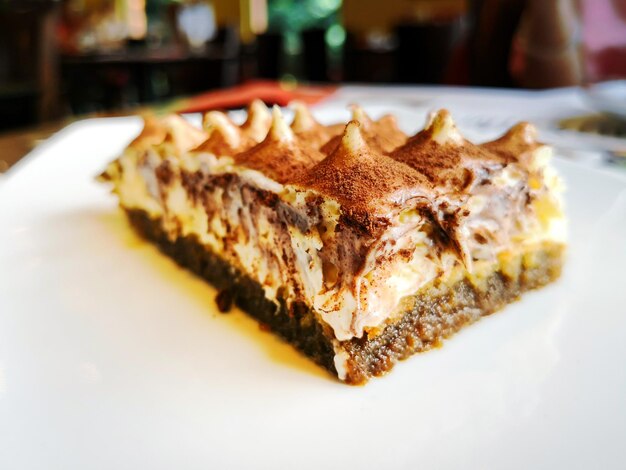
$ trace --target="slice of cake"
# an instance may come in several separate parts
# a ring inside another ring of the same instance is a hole
[[[432,114],[425,129],[408,139],[389,115],[375,122],[356,106],[352,121],[345,126],[322,126],[303,105],[297,106],[294,122],[289,127],[277,107],[271,113],[258,101],[251,106],[247,122],[239,127],[224,113],[209,112],[199,130],[178,116],[146,119],[144,130],[101,176],[112,183],[123,209],[139,232],[180,263],[219,288],[218,304],[223,310],[233,302],[346,383],[357,384],[389,371],[396,361],[437,345],[460,328],[518,298],[525,291],[545,285],[559,276],[565,245],[565,222],[562,209],[560,181],[549,163],[552,149],[537,142],[533,126],[520,123],[498,140],[476,146],[461,136],[446,110]]]

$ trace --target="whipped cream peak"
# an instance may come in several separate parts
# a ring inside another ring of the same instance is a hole
[[[241,144],[242,138],[241,131],[224,113],[216,111],[212,111],[206,114],[206,122],[209,124],[211,133],[216,133],[222,136],[222,137],[227,144],[233,148],[237,148]]]
[[[397,148],[390,153],[390,157],[411,167],[421,173],[441,191],[459,194],[469,192],[474,183],[479,183],[491,171],[497,170],[504,162],[503,158],[482,146],[478,146],[465,139],[458,130],[448,110],[439,110],[429,117],[426,128],[409,138],[405,144]]]
[[[173,114],[165,117],[161,120],[166,129],[166,135],[163,143],[168,145],[179,155],[193,149],[208,138],[207,134],[202,130],[197,128],[179,115]]]
[[[545,146],[537,141],[537,128],[528,122],[520,122],[512,127],[498,139],[488,142],[483,143],[481,147],[497,155],[506,162],[517,162],[528,167],[532,166],[535,159],[535,155],[537,150]]]
[[[202,124],[201,126],[205,132],[210,133],[212,129],[216,123],[216,115],[222,114],[226,120],[228,120],[231,125],[236,126],[236,125],[227,114],[221,111],[214,110],[203,113],[202,118]]]
[[[294,118],[291,125],[291,128],[301,142],[305,142],[312,147],[316,149],[320,149],[325,144],[334,137],[339,136],[343,133],[345,125],[337,125],[325,126],[319,123],[313,116],[309,108],[303,102],[295,101],[291,103],[294,109]]]
[[[137,150],[144,150],[160,144],[165,140],[167,133],[167,128],[162,121],[162,119],[150,114],[143,116],[144,126],[140,134],[130,143],[128,147]]]
[[[457,128],[448,110],[442,109],[431,114],[429,121],[423,132],[429,133],[431,139],[441,145],[449,144],[456,145],[464,145],[465,140]]]
[[[361,106],[355,104],[351,104],[350,108],[352,112],[352,120],[360,123],[366,128],[371,128],[374,124],[374,122]]]
[[[295,138],[294,133],[285,120],[280,108],[276,105],[274,105],[272,111],[272,119],[270,128],[266,140],[279,141],[284,141],[293,142]]]
[[[361,126],[361,130],[364,139],[371,148],[377,152],[385,155],[389,153],[406,142],[407,137],[398,127],[395,118],[387,114],[375,122],[360,106],[352,105],[352,121],[358,122]],[[328,155],[332,154],[339,144],[341,136],[337,135],[324,144],[321,148],[322,153]]]
[[[385,114],[376,121],[375,124],[380,132],[386,130],[387,130],[391,133],[395,133],[400,134],[404,137],[404,140],[406,140],[406,136],[399,128],[397,122],[397,118],[390,114]]]
[[[296,179],[293,184],[303,190],[314,190],[338,202],[344,214],[349,214],[350,218],[366,232],[372,232],[384,227],[389,216],[404,202],[415,197],[419,197],[426,202],[431,187],[428,181],[421,175],[407,166],[382,154],[368,142],[361,122],[351,121],[346,127],[333,153]]]
[[[216,111],[211,111],[205,115],[204,121],[210,137],[193,150],[197,153],[210,153],[219,156],[230,156],[236,153],[244,150],[254,145],[254,141],[248,137],[244,135],[240,128],[234,124],[226,114]]]
[[[342,151],[349,155],[357,155],[361,153],[365,150],[367,150],[367,145],[360,130],[361,126],[360,121],[353,120],[348,123],[341,139],[340,146],[337,151],[341,152]]]
[[[352,121],[355,121],[361,124],[363,132],[367,134],[385,136],[389,138],[393,141],[398,139],[398,135],[400,135],[401,143],[407,138],[400,130],[397,125],[397,121],[396,117],[390,114],[385,114],[377,120],[372,119],[361,106],[353,104],[350,108],[352,112]],[[389,151],[394,148],[385,148],[384,151]]]
[[[504,134],[503,138],[507,139],[511,142],[518,143],[523,143],[527,145],[533,145],[537,143],[537,136],[538,132],[536,127],[530,123],[526,122],[519,122],[512,127]]]
[[[296,136],[283,117],[280,108],[276,106],[272,112],[272,122],[269,132],[264,140],[251,148],[233,156],[236,163],[261,172],[278,182],[282,184],[296,177],[304,171],[312,167],[324,157],[316,148]]]
[[[247,111],[247,118],[241,127],[242,130],[245,134],[256,142],[261,142],[266,136],[272,121],[272,116],[267,106],[260,99],[255,99],[250,104]]]
[[[322,126],[315,119],[307,106],[303,103],[299,101],[294,101],[289,104],[294,110],[294,117],[290,128],[296,133],[301,133],[310,131]]]

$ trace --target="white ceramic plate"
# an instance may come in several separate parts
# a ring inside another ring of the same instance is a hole
[[[389,376],[352,388],[336,381],[238,311],[221,316],[214,306],[215,291],[135,236],[106,189],[92,179],[140,129],[136,118],[82,121],[59,133],[13,170],[0,189],[0,469],[154,469],[261,468],[265,469],[392,468],[511,468],[525,469],[622,468],[626,465],[626,250],[626,180],[567,162],[556,162],[568,185],[567,201],[571,227],[571,248],[562,280],[463,330],[441,348],[400,363]],[[401,114],[401,125],[412,131],[423,123],[424,117]]]
[[[599,111],[613,114],[626,120],[626,80],[621,80],[614,80],[593,84],[586,88],[587,96],[590,103]]]

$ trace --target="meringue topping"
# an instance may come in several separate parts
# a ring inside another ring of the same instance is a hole
[[[144,126],[139,136],[132,141],[128,147],[138,150],[144,150],[166,144],[178,154],[186,152],[206,139],[206,133],[191,124],[179,115],[172,114],[164,117],[157,117],[150,115],[144,116]]]
[[[144,126],[140,134],[130,143],[128,147],[140,150],[144,150],[162,143],[167,135],[167,128],[162,121],[163,120],[151,115],[147,115],[143,117],[144,122]]]
[[[351,121],[347,126],[334,152],[296,180],[293,185],[314,190],[334,199],[340,203],[344,212],[355,216],[368,229],[373,229],[371,216],[382,216],[387,215],[391,207],[400,205],[417,196],[425,197],[431,185],[421,175],[405,165],[379,153],[367,143],[362,131],[363,124],[357,121]]]
[[[280,183],[286,182],[323,159],[323,155],[306,143],[300,141],[286,122],[279,107],[275,106],[272,111],[272,123],[266,138],[260,143],[244,152],[234,155],[236,163],[261,172]]]
[[[254,99],[250,104],[247,111],[247,119],[241,127],[242,132],[247,136],[256,142],[261,142],[266,136],[272,122],[272,117],[267,107],[264,102],[258,99]]]
[[[398,128],[395,117],[387,114],[377,121],[371,119],[360,106],[352,105],[352,120],[360,123],[363,137],[370,147],[379,153],[386,154],[406,142],[407,136]],[[323,154],[330,155],[337,147],[341,139],[341,135],[337,135],[320,148]]]
[[[202,130],[198,129],[179,115],[168,115],[160,121],[165,126],[166,132],[165,138],[162,144],[168,144],[168,148],[171,148],[175,154],[180,155],[187,152],[196,147],[201,143],[206,140],[207,134]]]
[[[405,144],[391,152],[389,156],[395,160],[403,163],[418,171],[422,174],[437,187],[453,191],[467,191],[472,183],[486,170],[500,166],[506,162],[502,158],[464,139],[456,127],[449,112],[445,110],[440,110],[430,117],[425,128],[409,139]]]
[[[324,126],[315,120],[308,107],[302,103],[297,101],[292,103],[294,110],[294,118],[291,125],[291,128],[301,141],[305,141],[314,148],[318,149],[336,135],[342,132],[344,127],[342,124],[338,130],[336,126]]]
[[[525,165],[530,164],[531,155],[541,144],[537,140],[537,128],[528,122],[520,122],[515,125],[499,138],[490,142],[483,143],[481,147],[489,151],[498,155],[507,162],[519,162]]]
[[[250,137],[246,136],[240,128],[234,124],[226,114],[218,111],[211,111],[204,116],[204,123],[209,133],[209,138],[193,150],[196,152],[205,152],[220,156],[225,155],[229,156],[247,149],[254,145],[254,141]]]

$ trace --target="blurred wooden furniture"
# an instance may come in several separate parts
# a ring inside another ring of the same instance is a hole
[[[364,82],[393,82],[438,84],[448,78],[448,71],[456,49],[463,38],[466,9],[465,0],[388,0],[382,5],[378,0],[344,0],[342,7],[342,18],[347,34],[344,49],[344,80]]]
[[[187,48],[174,44],[157,48],[151,48],[141,44],[128,47],[120,51],[108,53],[70,54],[63,55],[61,59],[63,83],[69,105],[75,114],[112,109],[126,108],[142,103],[149,103],[174,97],[188,95],[214,88],[229,87],[239,82],[239,57],[240,49],[236,31],[229,28],[219,29],[217,38],[199,52],[191,52]]]
[[[66,125],[66,121],[55,121],[29,128],[25,130],[7,132],[0,134],[0,149],[2,149],[0,156],[0,174],[5,172],[38,145],[38,143],[46,139]]]
[[[232,88],[207,92],[191,97],[179,99],[146,107],[135,107],[123,110],[94,113],[50,122],[18,131],[0,133],[0,174],[6,171],[41,142],[73,121],[88,118],[112,117],[150,113],[162,113],[177,112],[182,113],[201,112],[210,109],[229,109],[242,108],[255,98],[262,99],[268,104],[277,104],[284,106],[293,100],[297,100],[311,105],[330,97],[336,91],[336,87],[330,86],[284,86],[280,82],[272,81],[253,81]]]
[[[398,24],[395,28],[395,32],[398,39],[398,47],[396,53],[396,72],[398,81],[406,83],[419,83],[438,84],[443,83],[455,50],[462,38],[463,32],[463,17],[460,13],[455,16],[444,18],[433,18],[428,21],[404,23]]]
[[[50,119],[58,114],[58,75],[55,31],[58,1],[52,0],[6,0],[0,3],[0,129],[12,128]]]
[[[350,32],[347,32],[344,46],[343,63],[343,80],[350,82],[370,83],[372,82],[387,83],[395,81],[396,76],[395,71],[395,48],[382,45],[372,46],[363,35]]]

